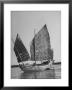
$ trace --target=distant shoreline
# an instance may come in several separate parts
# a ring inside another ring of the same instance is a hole
[[[57,65],[62,63],[61,62],[54,62],[53,65]]]
[[[61,62],[54,62],[53,65],[57,65],[61,64]],[[20,66],[18,65],[11,65],[11,68],[18,67]]]

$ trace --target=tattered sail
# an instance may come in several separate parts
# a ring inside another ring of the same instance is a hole
[[[48,30],[46,25],[44,25],[40,31],[36,34],[32,41],[30,48],[31,56],[31,60],[34,60],[38,61],[43,60],[50,60],[51,59],[52,61],[53,57],[53,50],[51,49],[50,38]]]
[[[15,39],[14,49],[18,62],[27,61],[30,57],[28,52],[27,51],[27,50],[23,44],[21,39],[20,38],[18,34],[17,33],[16,41]]]

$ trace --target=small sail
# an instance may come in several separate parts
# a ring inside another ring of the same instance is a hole
[[[20,38],[18,34],[17,35],[14,46],[14,51],[16,55],[18,62],[26,61],[30,58],[29,54],[27,50],[23,44],[21,39]]]
[[[33,39],[30,47],[30,52],[31,52],[31,60],[41,61],[41,60],[50,60],[50,59],[53,59],[53,50],[51,49],[51,44],[50,44],[50,36],[49,36],[49,33],[46,24],[42,28],[37,34],[36,33]],[[36,54],[34,55],[34,53]],[[36,58],[34,59],[34,58]],[[34,57],[35,56],[35,57]]]

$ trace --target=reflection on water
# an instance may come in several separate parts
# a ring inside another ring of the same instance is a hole
[[[61,77],[61,70],[60,66],[56,66],[58,65],[54,66],[54,69],[50,70],[41,71],[37,72],[25,72],[21,71],[21,69],[19,67],[11,68],[11,78],[14,79],[60,79]]]
[[[27,73],[29,72],[23,73],[21,73],[21,77],[20,75],[21,79],[54,79],[55,77],[55,75],[54,70],[47,70],[45,71],[35,72]]]

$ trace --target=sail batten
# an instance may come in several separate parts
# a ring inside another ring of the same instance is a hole
[[[14,50],[17,57],[18,62],[27,61],[30,57],[27,51],[27,50],[23,44],[21,39],[20,38],[18,34],[17,35],[14,46]]]
[[[51,44],[50,44],[50,36],[49,36],[49,33],[46,24],[42,28],[35,36],[33,39],[30,47],[30,52],[31,52],[31,60],[37,60],[37,61],[40,61],[40,60],[50,60],[50,59],[53,59],[53,50],[51,49]],[[34,48],[35,48],[35,52],[34,52]],[[34,53],[35,53],[35,57],[34,57]],[[35,43],[35,46],[34,43]],[[35,42],[34,42],[35,41]],[[35,59],[34,59],[35,58]]]
[[[35,34],[34,37],[31,42],[30,49],[31,57],[30,57],[28,52],[23,43],[19,35],[17,33],[16,39],[14,45],[14,49],[18,62],[29,61],[27,60],[36,61],[40,61],[47,60],[45,61],[49,60],[47,61],[53,60],[53,50],[51,49],[50,36],[46,25],[44,25],[40,31],[36,34],[34,33]]]

